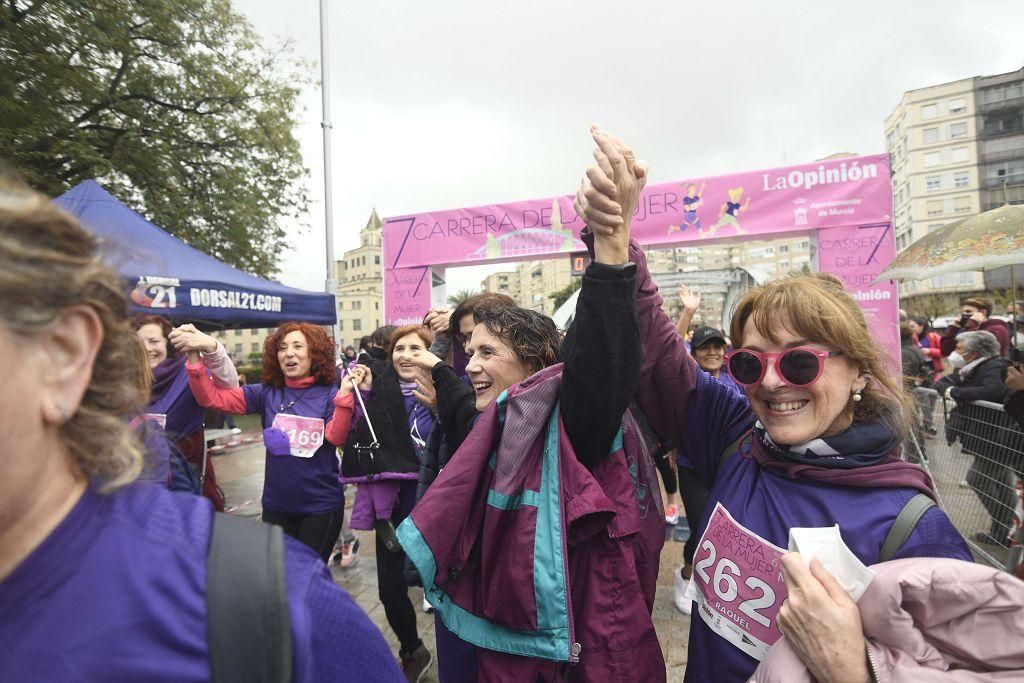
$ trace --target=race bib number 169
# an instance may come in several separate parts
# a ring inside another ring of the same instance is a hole
[[[694,555],[693,575],[686,591],[687,598],[696,600],[702,620],[718,634],[747,654],[761,661],[781,635],[777,623],[778,614],[787,593],[783,580],[781,557],[786,552],[735,521],[726,509],[718,502]]]

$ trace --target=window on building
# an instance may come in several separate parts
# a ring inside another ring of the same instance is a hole
[[[969,151],[967,147],[960,147],[952,149],[952,158],[953,162],[964,162],[968,161],[969,157]]]
[[[961,196],[954,199],[954,211],[958,213],[971,212],[971,201],[969,196]]]
[[[969,172],[956,172],[954,175],[954,187],[959,188],[963,188],[968,186],[969,182]]]
[[[774,255],[775,251],[774,252],[774,247],[770,246],[768,246],[764,248],[764,252],[766,256],[770,256]]]
[[[352,309],[355,310],[361,310],[361,301],[353,301],[352,304]]]
[[[379,310],[380,302],[376,301],[374,303],[374,308],[375,310]]]
[[[942,215],[943,211],[943,200],[929,200],[926,204],[926,210],[928,216],[935,216]]]
[[[941,164],[941,152],[937,151],[933,151],[924,154],[923,163],[925,167],[932,167],[937,166]]]
[[[927,120],[936,118],[938,115],[938,109],[937,104],[929,104],[921,107],[921,114],[922,118]]]
[[[260,352],[260,344],[257,342],[255,342],[251,344],[251,353],[256,353]]]
[[[966,106],[964,98],[958,98],[949,101],[948,106],[950,114],[955,114],[962,113],[966,111]]]
[[[234,346],[234,354],[236,359],[241,357],[241,355],[243,352],[243,343],[235,343]]]
[[[376,265],[380,265],[380,255],[374,255],[374,264]]]
[[[922,135],[923,143],[928,144],[935,143],[939,141],[939,129],[940,128],[936,127],[929,128],[923,129]]]
[[[354,319],[352,322],[352,327],[353,331],[361,331],[361,320],[359,319]]]
[[[242,331],[241,329],[238,329],[234,330],[234,336],[236,336],[237,337],[242,335]]]
[[[786,253],[790,250],[788,245],[780,245],[779,248],[779,254]]]
[[[797,250],[805,250],[809,249],[809,240],[803,240],[796,245]]]
[[[344,321],[339,316],[338,323],[338,328],[339,332],[344,330]]]
[[[956,139],[965,138],[967,135],[967,122],[958,122],[950,125],[950,139]]]
[[[937,191],[941,189],[941,176],[935,175],[937,176],[932,176],[926,177],[926,190],[929,192]]]
[[[784,260],[779,262],[779,269],[783,271],[788,271],[790,263],[788,260]]]

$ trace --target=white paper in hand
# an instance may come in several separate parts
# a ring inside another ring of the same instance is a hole
[[[868,587],[875,576],[874,572],[864,565],[849,549],[841,537],[838,525],[830,527],[806,528],[790,528],[788,550],[800,553],[805,565],[809,566],[812,559],[817,558],[824,568],[830,572],[854,601],[858,601]]]

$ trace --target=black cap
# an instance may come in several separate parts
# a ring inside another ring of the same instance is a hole
[[[726,345],[726,340],[724,335],[720,330],[708,326],[704,326],[697,329],[694,333],[691,340],[691,349],[696,349],[713,340],[719,340],[721,344]]]

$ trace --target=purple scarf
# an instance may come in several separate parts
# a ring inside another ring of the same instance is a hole
[[[150,391],[150,405],[159,401],[167,390],[173,383],[178,374],[184,366],[185,356],[179,356],[177,357],[169,357],[152,369],[153,377],[153,381]]]
[[[900,459],[899,439],[889,428],[878,422],[856,424],[837,435],[815,439],[799,446],[785,448],[774,443],[759,422],[741,441],[739,451],[742,457],[756,461],[761,467],[779,470],[791,479],[799,478],[839,486],[870,488],[913,488],[937,500],[930,478],[922,468]]]

